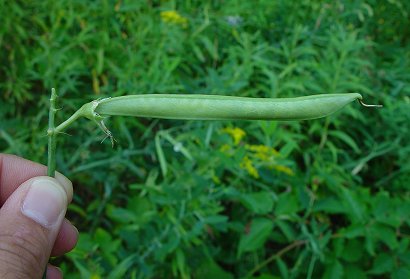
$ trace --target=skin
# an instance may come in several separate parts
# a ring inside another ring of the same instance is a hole
[[[32,221],[19,215],[17,216],[12,214],[19,214],[19,210],[12,210],[16,206],[15,199],[10,198],[20,191],[24,194],[26,186],[32,181],[40,176],[45,176],[47,171],[45,166],[18,157],[13,155],[0,154],[0,241],[3,246],[0,249],[0,258],[6,259],[10,259],[11,263],[4,260],[0,261],[0,277],[12,269],[15,277],[10,278],[21,278],[16,275],[19,270],[22,274],[29,273],[30,277],[25,278],[34,278],[36,273],[40,279],[43,272],[51,252],[51,256],[60,256],[68,252],[73,249],[77,242],[78,236],[78,230],[65,218],[53,243],[47,241],[49,233],[48,231]],[[18,241],[12,239],[17,233],[25,230],[31,232],[25,242],[29,244],[22,247],[15,247],[19,260],[13,261],[10,252],[2,249],[8,248],[7,241],[18,243]],[[47,278],[56,279],[62,278],[62,274],[57,267],[48,264],[47,269]],[[68,185],[72,183],[60,173],[56,173],[56,179],[58,183]],[[67,187],[67,191],[68,203],[72,198],[72,188]],[[32,260],[31,254],[35,254],[40,262],[26,264]],[[7,209],[11,209],[12,215],[6,212]],[[41,248],[35,250],[34,247]]]

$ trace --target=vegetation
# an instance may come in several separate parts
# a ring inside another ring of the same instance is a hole
[[[113,149],[108,140],[100,144],[105,135],[90,121],[77,121],[67,136],[59,136],[56,157],[57,169],[74,181],[76,195],[67,215],[81,231],[79,243],[73,252],[54,262],[61,266],[67,278],[410,278],[410,125],[410,42],[409,1],[346,0],[260,1],[56,1],[0,1],[0,61],[0,150],[44,163],[47,158],[47,108],[50,89],[55,86],[59,95],[56,122],[67,119],[81,105],[94,99],[129,94],[165,93],[170,94],[218,94],[249,97],[293,97],[323,93],[360,92],[368,103],[384,104],[383,110],[366,109],[357,104],[350,105],[340,112],[324,119],[293,122],[256,121],[191,121],[114,117],[106,122],[118,142]]]

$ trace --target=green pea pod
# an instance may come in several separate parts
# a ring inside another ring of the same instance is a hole
[[[85,117],[95,121],[108,136],[112,137],[110,132],[105,126],[103,120],[106,116],[114,115],[172,119],[202,120],[304,120],[325,117],[339,110],[351,102],[357,100],[364,106],[371,107],[376,107],[380,105],[367,105],[362,102],[362,96],[357,93],[340,93],[338,94],[323,94],[292,98],[257,98],[211,95],[195,95],[161,94],[133,95],[96,100],[84,105],[69,118],[54,129],[54,133],[60,133],[79,117]]]
[[[209,95],[182,95],[162,94],[134,95],[118,97],[101,100],[95,110],[95,112],[102,116],[107,115],[115,115],[156,118],[173,119],[206,120],[234,120],[238,119],[247,120],[303,120],[319,118],[327,116],[339,110],[352,101],[362,99],[361,95],[357,93],[347,93],[345,94],[326,94],[292,98],[257,98]]]
[[[49,163],[48,173],[52,176],[55,170],[55,138],[57,134],[62,132],[80,117],[85,117],[94,121],[114,143],[114,139],[111,133],[106,127],[103,121],[105,117],[113,115],[174,119],[209,120],[303,120],[325,117],[339,110],[352,101],[357,100],[365,107],[380,107],[380,105],[367,105],[362,102],[362,96],[357,93],[326,94],[292,98],[256,98],[210,95],[177,95],[163,94],[133,95],[96,100],[84,105],[65,121],[56,127],[54,125],[55,104],[56,94],[53,88],[50,100],[50,111],[48,135],[49,139]]]

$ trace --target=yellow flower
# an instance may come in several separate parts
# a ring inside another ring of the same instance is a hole
[[[242,161],[240,165],[240,167],[246,170],[252,176],[256,178],[259,178],[259,174],[257,170],[250,159],[246,156],[245,156]]]
[[[184,28],[186,28],[188,25],[188,19],[179,14],[177,11],[173,10],[168,10],[170,11],[164,11],[160,13],[161,18],[163,22],[169,23],[182,26]]]
[[[230,127],[223,129],[222,131],[228,134],[233,138],[235,146],[236,145],[238,145],[243,137],[247,134],[246,133],[245,131],[241,129],[236,127],[234,128],[228,128]]]
[[[92,274],[90,278],[91,279],[101,279],[101,277],[97,274]]]
[[[278,171],[281,172],[282,172],[288,175],[292,176],[294,175],[293,171],[289,167],[281,165],[275,165],[273,168]]]
[[[269,160],[273,155],[273,157],[277,157],[280,155],[278,151],[273,148],[270,147],[265,145],[246,145],[245,147],[246,149],[255,153],[255,157],[260,159],[263,161],[269,161]]]

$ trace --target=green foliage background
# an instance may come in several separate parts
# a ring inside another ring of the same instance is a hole
[[[310,0],[210,1],[10,1],[0,0],[0,117],[0,150],[46,164],[46,133],[48,99],[51,87],[56,87],[59,97],[58,122],[65,119],[85,102],[102,97],[144,93],[226,94],[238,96],[278,97],[301,96],[318,93],[361,92],[366,103],[384,104],[384,109],[368,109],[352,104],[339,113],[325,119],[299,122],[227,121],[179,121],[114,117],[107,123],[119,143],[112,149],[108,140],[100,144],[103,134],[90,122],[82,119],[58,139],[57,168],[74,182],[76,195],[67,215],[81,231],[78,247],[65,257],[53,261],[62,267],[66,278],[384,278],[410,278],[410,185],[410,24],[409,20],[410,2],[405,0],[329,1]]]

